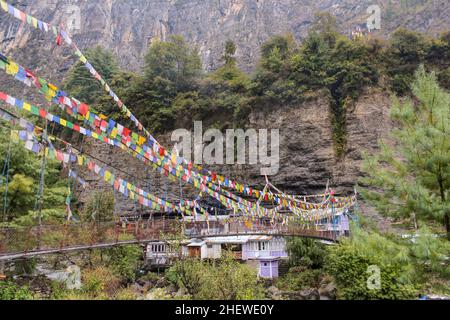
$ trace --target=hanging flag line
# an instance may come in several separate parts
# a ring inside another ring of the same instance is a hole
[[[73,46],[75,53],[90,72],[94,78],[98,80],[109,94],[119,106],[124,113],[132,120],[139,129],[144,131],[150,139],[156,152],[162,156],[174,159],[178,163],[182,163],[186,165],[191,169],[192,163],[176,155],[171,155],[157,142],[128,109],[111,89],[96,70],[91,65],[66,32],[60,27],[53,26],[48,23],[39,20],[27,14],[8,4],[4,1],[0,0],[1,7],[6,12],[25,23],[25,22],[34,27],[46,32],[52,30],[54,35],[58,37],[59,43],[61,36],[67,44]],[[213,172],[203,169],[202,166],[196,165],[203,175],[208,175],[207,181],[221,184],[226,187],[235,189],[237,191],[258,198],[260,197],[261,191],[252,188],[242,184],[237,183]],[[292,201],[291,197],[282,193],[277,195],[271,194],[278,203],[282,205],[282,198]],[[81,109],[85,110],[86,105],[81,103]],[[135,136],[138,140],[142,137]],[[295,206],[295,202],[299,202],[299,199],[292,204]],[[86,112],[90,111],[87,108]]]
[[[0,100],[4,101],[10,105],[19,109],[27,111],[32,114],[60,125],[74,130],[84,135],[104,142],[110,145],[119,147],[127,151],[129,150],[118,141],[114,139],[111,139],[102,134],[100,135],[77,125],[71,122],[50,113],[43,109],[41,109],[22,100],[17,99],[2,92],[0,92]],[[198,188],[212,196],[218,200],[227,207],[231,209],[232,207],[243,208],[243,205],[238,205],[232,200],[220,194],[216,191],[209,189],[201,182],[195,179],[192,179],[185,175],[181,176],[180,172],[166,164],[162,165],[161,161],[157,159],[151,154],[145,156],[156,164],[161,170],[165,170],[168,174],[181,179],[186,182],[193,184]],[[138,153],[137,158],[141,159]],[[255,208],[247,208],[251,210]]]
[[[171,168],[175,166],[176,171],[181,175],[193,176],[201,181],[205,182],[217,192],[223,192],[228,196],[239,202],[243,202],[248,206],[255,206],[228,191],[216,186],[206,179],[207,178],[193,171],[187,170],[180,165],[176,166],[176,161],[172,159],[170,160],[156,153],[154,149],[149,148],[145,145],[141,147],[131,142],[129,138],[130,130],[126,135],[122,136],[122,141],[116,141],[117,133],[122,133],[123,131],[121,127],[113,121],[106,122],[104,118],[88,111],[84,116],[79,114],[76,107],[84,104],[73,98],[69,98],[65,93],[59,90],[56,86],[49,83],[44,79],[36,77],[32,72],[24,68],[8,58],[4,57],[0,61],[0,69],[5,70],[7,74],[13,76],[18,80],[29,86],[33,83],[40,92],[45,95],[46,99],[54,102],[67,112],[72,115],[78,116],[87,122],[96,130],[96,134],[100,135],[105,142],[105,135],[108,134],[111,138],[109,144],[119,146],[125,151],[125,147],[120,144],[124,144],[139,155],[148,159],[145,152],[150,152],[161,160]],[[304,209],[312,209],[319,204],[314,204],[303,202],[291,197],[288,199],[294,203],[299,202],[299,206]],[[275,199],[276,195],[271,192],[263,192],[256,191],[257,195],[264,198],[267,201]],[[347,205],[347,198],[343,198],[342,205]],[[286,201],[276,201],[281,204],[287,206]],[[88,110],[88,106],[85,105],[84,110]],[[63,119],[61,125],[66,126]],[[70,127],[72,123],[68,122],[67,126]],[[75,130],[78,131],[76,125],[73,125]],[[132,138],[133,142],[139,139]]]
[[[83,134],[105,142],[111,145],[117,146],[118,144],[117,140],[110,139],[102,135],[100,135],[73,124],[66,120],[53,115],[45,110],[29,104],[21,100],[17,99],[2,92],[0,92],[0,99],[15,107],[29,112],[34,115],[40,116],[40,117],[61,125],[72,129]],[[275,216],[280,216],[277,210],[272,210],[260,207],[254,202],[251,207],[247,207],[242,203],[235,203],[233,200],[222,195],[217,192],[207,188],[205,184],[201,184],[199,181],[192,179],[192,183],[190,178],[186,176],[181,177],[175,169],[169,170],[164,166],[160,169],[167,169],[166,171],[171,174],[188,182],[198,186],[203,191],[215,198],[228,208],[237,210],[241,209],[243,210],[247,209],[247,212],[253,215],[264,216],[268,217]],[[326,209],[329,205],[321,205],[323,206],[312,207],[315,209]],[[283,205],[288,206],[287,200]],[[150,159],[155,159],[154,157],[150,156]]]
[[[65,164],[77,163],[79,165],[85,165],[89,170],[98,175],[108,182],[117,190],[126,196],[134,200],[137,198],[140,204],[160,210],[160,205],[167,209],[168,208],[174,210],[180,211],[178,206],[174,206],[170,202],[164,201],[156,197],[149,197],[150,195],[141,189],[131,184],[120,178],[114,179],[114,175],[106,169],[99,166],[87,157],[75,154],[73,150],[80,152],[69,143],[65,141],[50,135],[48,138],[49,147],[45,147],[45,154],[50,158],[55,159]],[[37,142],[36,136],[42,136],[43,129],[34,125],[21,117],[16,121],[17,116],[11,114],[0,108],[0,117],[10,122],[15,125],[18,124],[27,130],[17,134],[18,138],[26,142],[25,148],[39,155],[42,150],[41,144]],[[286,216],[281,217],[283,225],[291,221],[309,222],[318,220],[329,216],[329,214],[312,215],[307,211],[307,216],[293,217]],[[181,207],[181,211],[191,215],[193,213],[187,208],[199,209],[201,213],[209,220],[209,213],[200,206],[196,200],[193,201],[184,201],[184,207]],[[71,153],[65,153],[60,151],[53,147],[51,140],[60,141],[71,149]],[[273,210],[276,212],[283,208],[280,206]],[[69,176],[75,177],[74,170]],[[272,222],[275,222],[275,214],[272,218]],[[255,221],[255,216],[248,217]],[[12,135],[18,130],[12,130]]]
[[[188,170],[182,167],[176,159],[169,159],[153,149],[141,143],[133,144],[130,138],[130,130],[125,128],[111,120],[107,123],[105,119],[88,110],[88,106],[73,98],[69,98],[65,93],[59,90],[56,86],[49,83],[45,80],[37,77],[30,71],[24,68],[10,59],[5,57],[0,60],[0,69],[5,70],[7,74],[14,76],[18,80],[29,86],[33,83],[40,93],[44,94],[47,100],[52,101],[57,104],[65,111],[72,115],[77,116],[87,122],[95,129],[95,133],[103,137],[103,133],[108,134],[115,143],[117,136],[127,131],[127,135],[122,135],[122,141],[117,141],[116,146],[119,145],[124,151],[126,146],[141,156],[148,159],[146,152],[152,154],[170,167],[174,166],[177,171],[181,175],[193,176],[204,183],[209,185],[214,191],[224,193],[228,196],[239,202],[244,202],[247,206],[251,206],[250,202],[237,196],[226,190],[212,183],[210,179],[193,171]],[[141,141],[141,137],[131,133],[133,141]],[[86,113],[81,115],[78,113],[76,106],[84,109]],[[60,124],[64,125],[64,121]]]
[[[75,54],[83,64],[90,72],[93,77],[100,82],[105,91],[111,96],[118,105],[120,109],[126,116],[130,118],[135,125],[140,131],[144,131],[153,141],[154,139],[138,120],[123,103],[97,71],[93,67],[62,27],[53,25],[49,23],[40,20],[16,8],[3,0],[0,0],[0,7],[7,13],[19,20],[30,25],[31,26],[44,32],[48,32],[51,31],[56,38],[57,36],[57,44],[61,46],[61,38],[65,40],[65,42],[75,50]]]
[[[22,101],[0,92],[0,100],[6,101],[9,104],[18,108],[29,111],[33,114],[40,116],[56,123],[61,124],[61,120],[60,118],[55,122],[54,116],[48,113],[44,113],[45,110],[39,109],[26,103]],[[203,185],[202,191],[206,192],[212,196],[215,197],[225,205],[229,206],[227,201],[224,197],[213,191],[208,189]],[[56,159],[67,163],[71,159],[76,159],[67,154],[57,153]],[[195,207],[205,214],[206,214],[204,210],[198,203],[186,201],[182,201],[179,205],[183,206],[187,203],[191,207]],[[39,145],[35,142],[29,149],[37,153],[39,152]],[[278,210],[272,210],[273,219],[276,215],[279,219]],[[102,171],[95,166],[91,165],[90,169],[101,172]],[[266,211],[266,216],[271,216],[267,213],[270,211]],[[231,208],[236,208],[236,206],[231,206]],[[33,126],[28,123],[27,126]],[[50,153],[50,158],[53,155]],[[110,174],[106,173],[107,177]],[[185,211],[189,214],[191,212]],[[84,132],[81,129],[80,132]],[[67,122],[66,125],[71,126],[67,124]]]
[[[24,13],[3,1],[0,0],[1,7],[8,13],[23,22],[26,22],[34,27],[47,32],[52,29],[54,34],[58,36],[58,44],[60,44],[60,37],[62,36],[68,44],[73,46],[76,50],[75,54],[79,57],[81,62],[85,64],[86,67],[95,78],[100,81],[105,89],[118,104],[122,111],[127,114],[139,129],[144,129],[144,132],[148,133],[149,138],[154,144],[156,150],[159,150],[160,155],[166,156],[170,155],[143,127],[139,122],[123,104],[114,92],[110,88],[88,61],[86,58],[76,46],[65,31],[61,28],[53,26],[49,28],[50,24],[41,21]],[[207,177],[209,181],[216,182],[216,181],[223,182],[224,185],[228,187],[233,187],[238,191],[243,192],[249,195],[259,197],[259,191],[246,186],[235,183],[221,176],[217,180],[217,175],[209,171],[205,172],[211,173],[212,177]],[[287,203],[286,199],[280,200],[278,196],[285,198],[285,194],[275,195],[271,194],[279,204],[282,204],[288,206],[292,206],[292,203]],[[187,164],[191,167],[192,164],[181,158],[181,162]],[[176,159],[176,155],[171,156]],[[305,207],[309,207],[308,203]],[[196,166],[200,168],[202,166]],[[293,205],[295,206],[295,201]]]
[[[17,134],[17,142],[19,139],[25,142],[25,148],[30,151],[36,154],[44,153],[48,158],[56,160],[65,164],[76,164],[79,166],[85,166],[90,171],[101,177],[104,181],[108,183],[125,196],[133,200],[137,200],[139,204],[158,210],[162,207],[168,209],[185,213],[191,215],[192,211],[187,208],[196,206],[195,201],[184,201],[182,205],[178,206],[153,195],[130,183],[109,171],[104,167],[99,166],[91,159],[87,156],[80,153],[75,153],[74,151],[80,152],[69,143],[65,144],[70,147],[71,152],[67,153],[59,150],[54,147],[50,140],[47,140],[49,146],[43,147],[41,143],[37,142],[36,134],[42,135],[42,129],[35,126],[31,123],[21,117],[18,122],[13,122],[14,117],[0,109],[0,117],[4,119],[10,121],[14,124],[18,124],[27,130],[11,130],[12,139],[16,142],[16,132]],[[74,177],[78,177],[72,169],[69,176]],[[48,138],[55,138],[49,135]]]

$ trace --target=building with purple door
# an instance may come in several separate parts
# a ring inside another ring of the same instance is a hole
[[[278,257],[266,257],[268,258],[263,258],[259,259],[259,271],[258,276],[262,278],[277,278],[279,275],[278,271],[279,267],[279,262],[280,258]]]
[[[288,255],[286,251],[286,240],[282,237],[264,236],[234,236],[212,237],[206,238],[202,240],[198,239],[192,239],[183,244],[182,254],[186,256],[196,256],[202,259],[219,259],[222,255],[222,251],[226,250],[232,252],[236,259],[244,261],[258,270],[258,276],[265,278],[275,278],[279,276],[278,269],[279,261],[283,259],[287,259]]]

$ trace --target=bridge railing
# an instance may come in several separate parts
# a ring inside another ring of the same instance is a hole
[[[96,223],[57,225],[49,225],[40,227],[16,228],[6,228],[0,229],[0,254],[4,254],[20,252],[28,252],[40,250],[63,248],[74,246],[86,246],[100,244],[116,243],[126,241],[133,241],[137,243],[141,241],[151,241],[166,240],[171,234],[176,235],[180,230],[174,221],[157,221],[150,223],[144,221],[139,223],[122,225],[113,222],[100,224]],[[183,225],[185,236],[192,238],[199,237],[249,235],[276,235],[308,237],[333,241],[337,240],[337,233],[332,231],[322,231],[310,229],[295,225],[284,226],[280,225],[256,224],[250,226],[242,224],[231,224],[226,227],[206,228],[202,227],[196,228],[192,223]]]

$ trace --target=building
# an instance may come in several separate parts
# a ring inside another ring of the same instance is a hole
[[[256,268],[260,277],[267,278],[274,278],[278,277],[278,271],[279,261],[283,259],[287,259],[288,255],[286,251],[286,243],[283,237],[263,236],[226,236],[222,237],[213,237],[202,239],[192,239],[183,244],[182,249],[183,256],[196,257],[203,259],[219,259],[222,255],[223,250],[231,251],[236,259],[243,261]]]
[[[161,241],[149,243],[146,250],[147,263],[152,267],[163,267],[171,265],[173,261],[181,256],[188,257],[196,257],[202,259],[220,259],[224,251],[232,252],[235,259],[242,261],[248,264],[258,270],[258,276],[264,278],[277,278],[279,263],[282,259],[287,259],[288,255],[286,251],[286,243],[284,237],[265,236],[233,236],[211,237],[203,239],[193,239],[187,240],[181,243],[181,247],[175,244]]]
[[[161,241],[157,242],[153,242],[148,244],[146,248],[146,252],[145,254],[147,263],[151,266],[168,266],[172,264],[173,260],[180,257],[177,247],[179,247],[173,243]]]

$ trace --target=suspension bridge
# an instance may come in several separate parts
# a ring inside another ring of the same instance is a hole
[[[0,52],[0,71],[26,86],[33,88],[47,99],[48,105],[40,107],[0,91],[0,118],[10,125],[11,141],[19,143],[42,160],[36,210],[38,214],[34,225],[30,227],[9,226],[10,220],[4,213],[4,227],[0,231],[0,261],[4,261],[44,255],[133,244],[145,244],[166,239],[181,234],[186,238],[249,235],[277,235],[306,237],[335,242],[343,234],[342,223],[350,214],[357,201],[357,193],[346,196],[338,196],[327,186],[323,194],[298,196],[284,193],[266,179],[264,188],[260,190],[192,163],[174,152],[170,152],[158,142],[116,94],[77,46],[63,27],[49,24],[23,12],[4,1],[0,0],[0,15],[10,15],[20,22],[55,37],[57,46],[66,45],[117,105],[122,114],[135,128],[129,128],[105,115],[97,113],[88,105],[69,95],[28,68],[17,63],[11,58]],[[76,171],[85,170],[105,181],[112,189],[150,212],[148,221],[140,218],[132,224],[124,222],[124,216],[119,216],[117,221],[103,223],[75,221],[71,206],[73,187],[69,184],[66,206],[67,217],[55,225],[46,225],[43,217],[45,168],[47,159],[57,160],[68,170],[68,180],[82,185],[86,183]],[[199,194],[195,199],[184,199],[181,190],[179,201],[172,201],[147,191],[136,184],[143,181],[133,176],[134,182],[123,179],[124,175],[131,176],[121,168],[114,167],[86,152],[82,148],[49,133],[49,124],[70,130],[86,139],[100,142],[119,149],[147,165],[148,170],[154,170],[173,183],[188,185]],[[205,205],[205,200],[214,202],[216,207],[227,212],[222,221],[212,214]],[[5,209],[9,182],[10,154],[8,153],[4,164],[3,180],[5,184]],[[163,216],[168,215],[176,219],[153,219],[157,211]],[[30,120],[37,117],[45,124],[40,127]],[[55,105],[58,109],[64,116],[56,116]],[[35,116],[24,118],[23,113]]]

